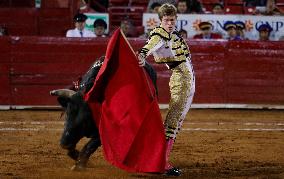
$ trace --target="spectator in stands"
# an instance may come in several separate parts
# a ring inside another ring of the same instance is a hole
[[[75,24],[75,29],[68,30],[66,34],[66,37],[95,37],[95,34],[93,32],[86,29],[85,28],[85,24],[86,24],[85,22],[87,18],[87,16],[83,14],[79,14],[81,13],[77,14],[76,14],[73,19]]]
[[[105,32],[107,28],[107,26],[106,22],[102,19],[97,19],[95,20],[93,26],[94,24],[94,32],[96,37],[106,37]]]
[[[284,12],[276,6],[276,4],[275,0],[267,0],[266,7],[266,11],[262,14],[267,15],[284,15]]]
[[[259,30],[259,40],[262,41],[269,41],[270,35],[273,30],[271,26],[268,24],[264,24],[260,25],[257,29],[258,32]]]
[[[180,14],[184,14],[189,13],[188,9],[187,0],[178,0],[177,5],[177,12]]]
[[[189,13],[195,14],[198,13],[196,14],[200,14],[204,13],[202,3],[198,0],[187,0],[188,9]]]
[[[3,36],[8,35],[7,30],[7,29],[1,26],[0,27],[0,36]]]
[[[154,3],[158,3],[162,5],[166,3],[167,3],[171,4],[176,5],[176,0],[150,0],[147,7],[147,12],[150,12],[151,5]]]
[[[153,3],[150,7],[150,9],[149,13],[158,13],[158,11],[161,6],[161,4],[157,2]]]
[[[188,37],[187,31],[183,29],[182,28],[179,32],[179,33],[182,37],[183,39],[187,39]]]
[[[210,22],[204,21],[200,23],[198,24],[200,25],[198,25],[201,32],[200,34],[197,34],[192,37],[195,39],[222,39],[222,36],[220,34],[214,33],[212,32],[213,26]]]
[[[133,37],[136,35],[132,32],[134,32],[133,28],[134,29],[132,22],[131,23],[130,19],[126,18],[127,19],[122,20],[120,26],[121,30],[122,30],[126,37]]]
[[[227,32],[227,36],[226,39],[229,40],[241,40],[240,37],[237,36],[236,25],[233,21],[228,21],[224,23],[223,29]]]
[[[266,0],[266,3],[264,7],[262,8],[256,8],[254,14],[259,15],[284,15],[284,12],[276,6],[275,0]]]
[[[216,3],[213,5],[212,12],[214,14],[224,14],[224,6],[220,3]]]
[[[246,26],[244,22],[240,21],[237,21],[235,22],[237,35],[240,39],[245,40],[246,39],[244,33],[245,28],[246,30]]]

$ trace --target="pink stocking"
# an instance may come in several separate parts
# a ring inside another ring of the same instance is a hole
[[[166,143],[167,150],[166,151],[166,163],[165,170],[171,169],[172,167],[172,166],[169,162],[170,154],[174,143],[174,139],[168,139]]]

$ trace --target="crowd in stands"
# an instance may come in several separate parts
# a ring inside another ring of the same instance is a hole
[[[150,0],[146,9],[145,9],[147,13],[157,13],[160,6],[164,3],[170,3],[175,5],[179,14],[202,14],[206,13],[217,14],[227,14],[224,6],[226,4],[223,0],[215,1],[215,3],[211,3],[212,7],[209,12],[202,3],[201,1],[197,0]],[[223,28],[226,34],[222,34],[217,32],[213,32],[213,25],[209,22],[205,21],[198,24],[199,32],[201,32],[191,37],[194,39],[217,39],[240,40],[249,40],[245,36],[244,32],[246,28],[245,22],[240,21],[235,21],[237,22],[229,21],[225,22]],[[275,0],[244,0],[243,5],[247,7],[254,7],[254,11],[250,14],[261,15],[282,15],[284,14],[276,5]],[[78,13],[93,12],[107,12],[109,4],[108,0],[92,1],[94,0],[81,0]],[[132,22],[131,19],[126,17],[125,19],[121,20],[120,27],[124,33],[128,37],[137,37],[135,33],[135,27]],[[107,27],[106,23],[101,19],[97,19],[94,24],[94,34],[90,37],[106,37],[105,31]],[[263,24],[256,29],[259,33],[258,38],[260,40],[269,40],[270,35],[273,30],[269,24]],[[182,29],[178,32],[185,38],[189,38],[186,30]],[[150,33],[151,29],[146,32],[146,33],[139,36],[141,38],[148,38]],[[77,27],[78,22],[75,22],[75,26]]]
[[[67,31],[66,36],[69,37],[106,37],[110,34],[106,33],[107,25],[110,25],[109,30],[111,33],[114,28],[113,24],[108,24],[102,19],[97,19],[94,23],[94,32],[86,30],[85,28],[87,17],[83,13],[108,13],[113,6],[113,0],[77,0],[78,4],[77,3],[78,11],[74,18],[74,24],[75,28]],[[203,0],[149,0],[147,6],[144,7],[144,12],[151,13],[157,13],[161,5],[165,3],[170,3],[175,5],[179,14],[215,14],[217,15],[228,14],[228,10],[227,8],[228,4],[227,0],[209,0],[211,1]],[[186,30],[180,29],[180,33],[184,38],[205,39],[217,39],[240,40],[247,40],[244,33],[246,26],[243,22],[239,21],[237,22],[229,21],[223,24],[223,28],[226,34],[216,32],[213,32],[213,25],[209,22],[205,21],[198,24],[199,33],[191,37],[189,37]],[[243,0],[241,5],[245,8],[251,8],[250,14],[257,15],[267,15],[271,16],[278,15],[284,15],[284,11],[277,6],[277,0]],[[131,17],[125,16],[120,22],[119,26],[127,37],[133,37],[148,38],[151,28],[144,34],[135,33],[136,25]],[[268,24],[264,24],[256,29],[259,33],[259,40],[269,40],[269,37],[273,31],[273,28]],[[0,36],[8,34],[7,29],[0,25]],[[126,3],[126,7],[132,7],[133,0],[126,1],[120,0]],[[284,1],[282,4],[282,9],[284,6]]]
[[[223,14],[229,11],[225,9],[225,6],[230,6],[226,4],[226,0],[208,0],[210,1],[204,0],[150,0],[146,8],[145,12],[152,13],[156,13],[158,9],[162,4],[166,3],[170,3],[175,5],[178,9],[178,13],[185,14],[187,13],[192,14],[205,14],[203,13]],[[283,6],[284,6],[284,2],[281,1],[280,5],[282,6],[282,9],[277,6],[277,0],[243,0],[243,3],[240,3],[240,1],[236,1],[236,3],[232,3],[229,5],[237,5],[242,6],[245,8],[251,8],[248,14],[261,15],[284,15]],[[109,0],[79,0],[79,8],[81,13],[88,12],[108,12],[109,4]],[[132,6],[131,5],[132,0],[129,0],[128,6]],[[236,12],[243,14],[245,9],[241,12]]]

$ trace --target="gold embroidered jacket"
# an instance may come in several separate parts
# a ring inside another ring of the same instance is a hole
[[[151,54],[153,54],[156,63],[162,63],[177,62],[184,61],[189,57],[190,59],[190,52],[188,47],[186,43],[183,39],[178,33],[177,31],[171,32],[173,33],[168,33],[165,29],[159,26],[159,27],[154,28],[150,33],[149,39],[148,40],[145,46],[140,50],[140,54],[145,58]]]

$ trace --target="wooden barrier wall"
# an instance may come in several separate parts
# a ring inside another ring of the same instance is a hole
[[[247,41],[239,42],[217,41],[196,41],[192,40],[188,42],[191,48],[192,58],[196,76],[196,93],[194,99],[195,104],[261,104],[284,105],[284,42],[267,42]],[[85,72],[94,60],[104,54],[107,43],[107,39],[85,39],[49,37],[0,37],[0,78],[1,82],[0,91],[0,105],[22,105],[31,106],[38,105],[42,106],[49,105],[56,105],[56,101],[54,97],[49,96],[49,91],[53,89],[62,88],[72,83],[77,77]],[[166,69],[164,65],[153,64],[158,73],[158,77],[159,97],[160,103],[168,103],[169,97],[168,83],[170,75],[170,71]],[[130,42],[135,50],[141,48],[145,41],[140,39],[131,39]]]

